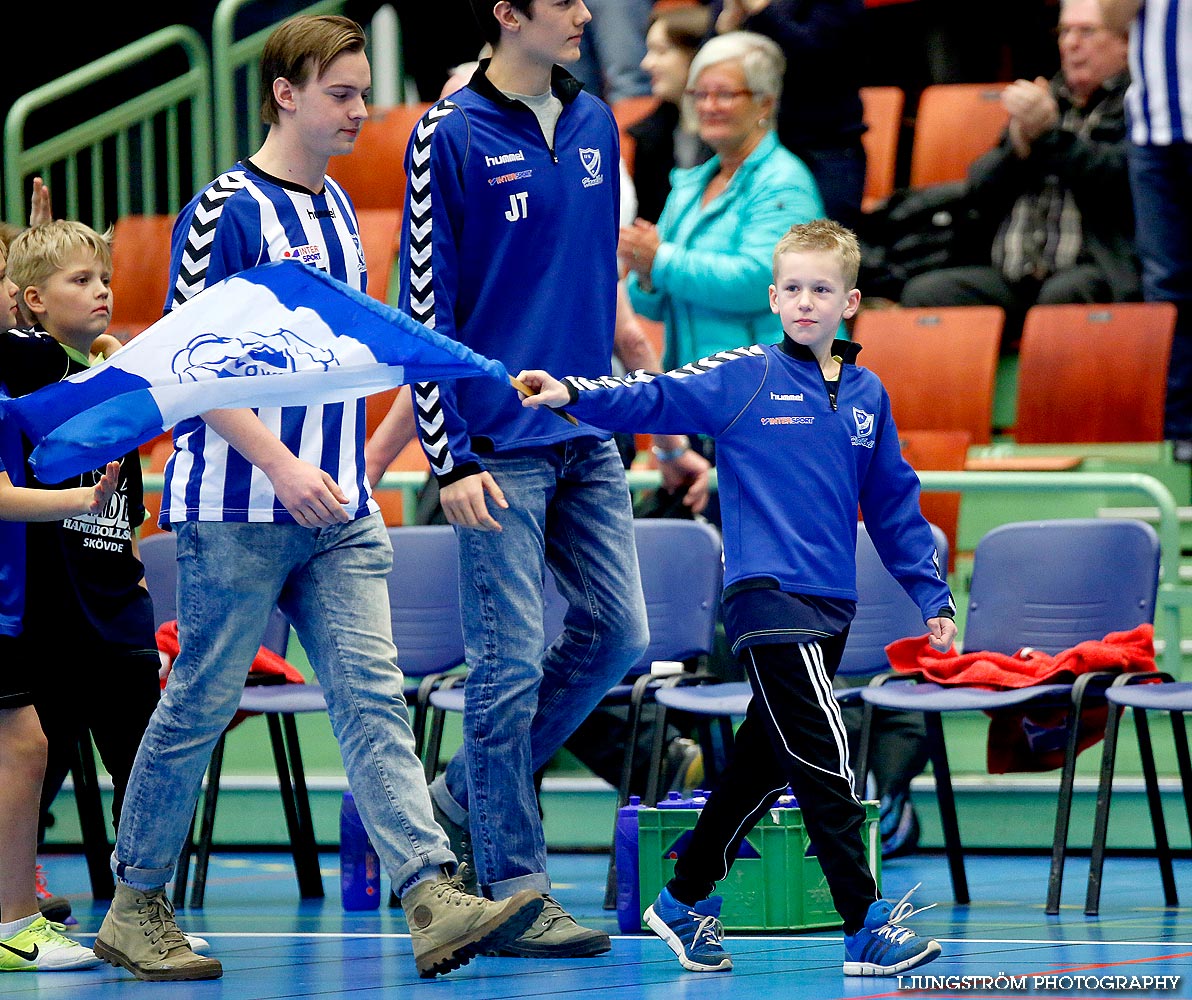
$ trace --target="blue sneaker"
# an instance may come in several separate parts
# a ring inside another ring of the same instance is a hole
[[[676,901],[665,886],[653,904],[647,908],[644,915],[647,926],[666,942],[686,970],[698,972],[728,971],[732,969],[732,958],[720,943],[722,927],[719,917],[722,901],[718,896],[697,903],[692,907]]]
[[[941,948],[938,942],[929,938],[918,937],[913,931],[901,925],[903,921],[935,905],[914,909],[908,901],[911,894],[918,888],[918,883],[895,905],[884,899],[875,901],[869,908],[863,927],[854,934],[844,936],[845,954],[843,973],[849,976],[892,976],[916,966],[928,963],[939,956]]]

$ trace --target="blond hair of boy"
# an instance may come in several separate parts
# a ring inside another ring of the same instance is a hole
[[[17,286],[20,304],[26,314],[63,346],[89,358],[97,353],[108,357],[121,344],[106,332],[111,321],[113,300],[111,287],[112,271],[111,228],[102,234],[80,222],[69,220],[55,220],[27,229],[14,238],[9,251],[8,277]]]

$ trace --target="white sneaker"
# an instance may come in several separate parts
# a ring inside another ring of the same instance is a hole
[[[191,950],[197,954],[204,954],[210,951],[209,941],[197,935],[183,933]]]
[[[31,925],[12,937],[0,941],[0,971],[61,971],[91,968],[103,964],[93,951],[60,933],[58,929],[40,915]]]

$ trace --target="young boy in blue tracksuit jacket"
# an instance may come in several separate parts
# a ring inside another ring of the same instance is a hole
[[[519,377],[536,391],[522,405],[565,407],[582,421],[617,431],[696,432],[716,438],[723,523],[725,579],[723,600],[726,635],[745,668],[754,693],[723,779],[703,810],[690,842],[676,862],[675,876],[646,912],[646,921],[690,971],[729,970],[733,962],[719,941],[720,897],[710,897],[716,882],[724,878],[742,840],[789,783],[801,807],[845,930],[845,975],[893,975],[938,957],[940,945],[901,924],[915,911],[905,896],[896,905],[880,898],[859,835],[866,813],[854,790],[844,725],[831,689],[856,606],[855,551],[858,503],[883,563],[919,605],[935,646],[947,650],[956,635],[953,598],[942,575],[929,526],[919,511],[919,480],[902,456],[886,390],[875,374],[854,364],[859,346],[834,337],[840,322],[856,313],[861,296],[854,286],[861,260],[856,237],[835,222],[821,220],[793,227],[775,248],[771,308],[782,320],[783,342],[722,352],[659,376],[640,371],[620,379],[570,377],[561,382],[542,371],[523,371]]]

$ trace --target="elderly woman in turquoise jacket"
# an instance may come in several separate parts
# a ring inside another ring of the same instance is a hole
[[[824,216],[820,193],[807,166],[778,142],[773,122],[785,69],[785,58],[774,41],[752,32],[737,31],[712,38],[702,46],[691,64],[683,111],[694,116],[700,137],[716,153],[706,164],[672,172],[672,188],[656,227],[641,219],[621,229],[618,251],[634,310],[645,317],[663,322],[666,334],[664,365],[669,369],[723,350],[773,340],[777,330],[769,304],[773,245],[793,225]]]

